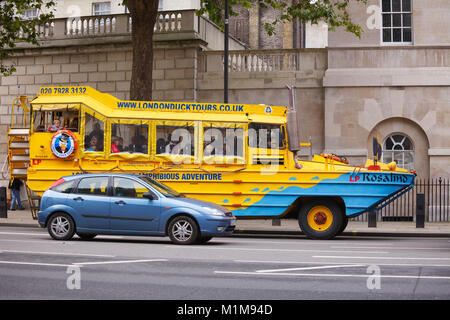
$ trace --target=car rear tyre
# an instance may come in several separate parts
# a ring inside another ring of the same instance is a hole
[[[75,232],[75,224],[71,216],[65,213],[61,212],[62,213],[57,213],[52,216],[51,217],[48,223],[48,231],[51,237],[56,240],[68,240],[72,238]]]
[[[178,216],[172,220],[169,224],[168,229],[168,233],[169,237],[174,244],[185,245],[191,244],[195,243],[198,239],[200,234],[199,229],[195,220],[187,216]]]
[[[75,233],[83,240],[90,240],[96,237],[96,234],[86,233],[77,233],[79,232]]]
[[[315,239],[331,239],[337,235],[340,231],[342,229],[344,217],[341,209],[337,203],[330,199],[313,199],[306,203],[300,210],[298,220],[300,228],[308,238]]]

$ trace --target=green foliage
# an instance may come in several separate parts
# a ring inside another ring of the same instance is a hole
[[[55,1],[35,0],[0,0],[0,73],[5,76],[9,75],[15,71],[14,65],[5,65],[4,61],[12,57],[12,50],[18,42],[23,42],[30,43],[34,45],[39,45],[38,40],[40,35],[37,29],[38,25],[44,24],[54,17],[51,11],[55,4]],[[38,13],[36,18],[28,20],[24,19],[25,10],[36,9]]]
[[[253,3],[257,3],[260,8],[271,8],[282,11],[281,17],[269,23],[264,24],[265,29],[269,35],[274,35],[276,24],[297,19],[302,23],[310,22],[316,24],[321,21],[326,22],[332,31],[337,27],[344,27],[346,31],[350,32],[360,37],[362,32],[362,28],[351,21],[347,10],[349,3],[354,2],[367,3],[367,0],[294,0],[290,1],[284,0],[229,0],[229,8],[230,16],[234,16],[238,14],[232,8],[239,4],[246,8],[250,8]],[[225,0],[202,0],[203,6],[197,13],[200,15],[207,13],[210,19],[222,28],[224,21],[224,16]]]

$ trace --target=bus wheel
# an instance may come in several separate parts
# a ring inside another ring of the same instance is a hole
[[[340,235],[346,228],[348,224],[349,219],[346,215],[345,217],[344,215],[342,225],[340,230],[339,231],[337,235]]]
[[[330,239],[336,236],[342,228],[344,223],[344,219],[341,208],[338,206],[336,202],[330,199],[314,199],[303,205],[300,210],[298,220],[300,228],[308,238],[315,239]]]

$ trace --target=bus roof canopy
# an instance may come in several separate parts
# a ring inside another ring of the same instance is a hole
[[[61,108],[66,108],[78,104],[82,104],[109,118],[152,119],[195,120],[233,122],[255,122],[281,124],[286,122],[286,114],[287,108],[283,106],[253,105],[245,104],[204,103],[190,102],[143,101],[122,101],[108,94],[100,92],[88,86],[82,87],[42,87],[39,91],[39,96],[32,101],[31,104],[34,110],[53,110]]]

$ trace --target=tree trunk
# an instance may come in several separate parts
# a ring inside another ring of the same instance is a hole
[[[152,100],[152,80],[153,58],[153,38],[154,28],[158,13],[158,0],[129,0],[126,2],[132,19],[132,32],[133,54],[132,72],[130,88],[130,100]]]

